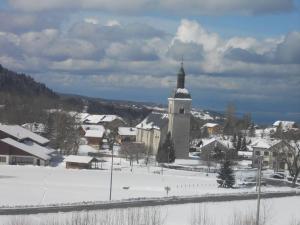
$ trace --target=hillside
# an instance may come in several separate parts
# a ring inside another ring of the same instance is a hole
[[[129,125],[134,126],[147,116],[152,111],[167,111],[166,106],[154,103],[116,100],[110,100],[99,98],[94,98],[83,96],[57,93],[47,87],[45,84],[37,82],[30,76],[16,73],[5,68],[0,65],[0,107],[0,123],[10,123],[21,124],[27,122],[45,122],[46,118],[45,113],[45,109],[59,108],[68,111],[76,111],[81,112],[86,107],[89,114],[115,114],[121,116],[127,121]],[[193,117],[192,122],[201,125],[205,123],[205,121],[222,121],[222,115],[215,112],[199,110],[193,109],[192,113]]]
[[[46,96],[50,98],[58,98],[58,95],[50,89],[46,87],[46,85],[35,81],[33,78],[24,74],[19,74],[2,67],[1,63],[0,65],[0,93],[8,93],[20,95],[31,96]]]

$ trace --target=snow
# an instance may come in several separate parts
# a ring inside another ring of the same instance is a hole
[[[185,88],[177,88],[176,91],[176,93],[189,94],[188,90]]]
[[[37,133],[45,133],[46,128],[44,124],[43,123],[39,123],[33,122],[35,123],[26,123],[22,125],[22,127],[32,132]]]
[[[137,132],[137,129],[133,127],[119,127],[118,130],[118,134],[121,136],[136,136]]]
[[[279,127],[280,125],[281,123],[281,125],[283,129],[283,130],[287,130],[293,128],[293,127],[295,124],[295,122],[293,121],[277,121],[273,123],[274,128],[275,127]]]
[[[209,127],[210,128],[218,126],[218,124],[216,123],[207,123],[202,126],[204,127]]]
[[[210,113],[206,113],[202,111],[198,111],[192,110],[191,113],[194,117],[199,118],[203,120],[213,120],[214,118],[210,115],[208,114]]]
[[[91,162],[94,158],[95,157],[85,156],[74,155],[71,155],[67,156],[64,160],[64,162],[70,162],[79,163],[83,163],[87,164]]]
[[[88,153],[91,153],[89,152],[94,153],[99,152],[99,150],[97,150],[94,148],[88,145],[80,145],[78,151],[78,155],[88,155]]]
[[[46,221],[62,221],[62,225],[66,219],[74,218],[78,215],[86,216],[88,212],[91,215],[97,215],[101,219],[106,217],[110,218],[115,217],[119,214],[124,215],[130,215],[136,210],[146,210],[146,212],[151,212],[151,210],[156,210],[158,216],[160,215],[164,220],[164,225],[191,225],[191,219],[196,217],[201,214],[205,213],[207,224],[224,225],[233,224],[233,220],[235,216],[244,216],[249,215],[253,218],[255,218],[257,200],[245,200],[243,201],[214,202],[204,203],[196,203],[173,205],[167,205],[155,207],[132,208],[124,209],[96,210],[87,212],[85,211],[79,212],[40,214],[18,216],[19,219],[27,224],[33,225],[42,224],[47,224]],[[292,222],[300,220],[299,205],[300,197],[287,197],[283,198],[263,199],[261,201],[261,215],[266,221],[265,225],[288,225],[297,224]],[[4,215],[0,217],[0,225],[13,224],[9,222],[16,220],[16,216],[10,216]],[[125,220],[123,223],[117,223],[128,225]],[[135,211],[136,212],[144,212],[142,211]]]
[[[55,151],[55,150],[44,147],[32,142],[21,143],[10,138],[3,138],[5,139],[1,139],[0,141],[12,146],[13,146],[26,152],[39,158],[44,160],[48,160],[51,159],[51,156],[48,156]]]
[[[0,193],[6,193],[1,196],[0,205],[4,206],[50,204],[67,203],[87,201],[107,201],[109,194],[110,172],[110,167],[111,157],[101,159],[108,161],[103,163],[103,170],[80,170],[66,169],[62,166],[54,167],[20,166],[0,165]],[[218,188],[216,180],[216,174],[210,173],[210,174],[198,172],[162,168],[153,165],[148,167],[135,164],[132,171],[128,161],[120,158],[114,158],[114,167],[119,169],[113,171],[113,181],[112,200],[146,197],[166,197],[165,188],[168,185],[171,189],[169,196],[185,196],[198,195],[236,193],[255,192],[255,188],[248,188],[226,189]],[[262,191],[284,191],[293,189],[286,187],[279,187],[267,186],[262,188]],[[237,177],[238,181],[248,176],[255,174],[255,170],[251,171],[238,171]],[[178,161],[178,164],[196,164],[197,160],[187,162]],[[126,185],[130,189],[123,189]],[[80,160],[84,158],[80,157]],[[91,159],[90,157],[85,159]]]
[[[94,124],[88,125],[85,124],[81,125],[81,126],[84,131],[91,130],[97,130],[105,132],[105,129],[103,125],[92,125]]]
[[[280,142],[279,140],[274,140],[263,138],[258,138],[260,139],[256,139],[251,146],[257,148],[269,149],[271,147],[276,144]]]
[[[20,140],[29,139],[30,139],[38,143],[43,145],[48,143],[49,141],[49,140],[28,130],[18,125],[6,125],[0,124],[0,131],[7,133],[7,134]]]
[[[86,123],[92,124],[96,124],[106,122],[111,122],[117,119],[122,120],[122,121],[124,120],[120,117],[116,115],[90,115],[86,117],[84,121]]]
[[[87,130],[85,134],[85,137],[89,137],[102,138],[104,134],[104,131],[102,130]]]

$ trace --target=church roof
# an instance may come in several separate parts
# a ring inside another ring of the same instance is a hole
[[[159,130],[164,127],[167,126],[168,122],[168,114],[165,113],[151,112],[143,121],[136,126],[136,128],[144,129],[148,130],[153,129],[157,129]]]

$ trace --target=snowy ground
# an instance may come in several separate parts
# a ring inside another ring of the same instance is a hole
[[[110,160],[108,157],[106,162],[103,166],[106,170],[81,170],[65,169],[63,164],[57,167],[14,166],[0,166],[0,193],[6,193],[1,195],[0,202],[0,206],[31,205],[38,205],[75,202],[90,201],[107,201],[109,197],[109,190],[110,172],[108,169]],[[113,183],[112,198],[113,200],[143,197],[161,197],[166,196],[165,187],[168,186],[171,188],[169,195],[172,196],[195,195],[204,195],[209,193],[254,192],[254,188],[223,189],[217,187],[215,174],[209,174],[196,172],[177,170],[163,169],[163,175],[160,167],[153,166],[149,167],[135,165],[132,172],[127,161],[116,158],[114,167],[118,170],[113,171]],[[268,186],[263,188],[263,191],[278,191],[291,190],[286,187],[276,187]],[[236,176],[238,180],[248,176],[253,175],[253,171],[239,171]]]
[[[156,208],[157,212],[166,220],[161,225],[193,225],[190,220],[205,212],[207,216],[207,224],[212,225],[232,225],[232,222],[234,215],[242,217],[252,215],[255,219],[256,201],[254,200],[248,200],[246,201],[234,201],[230,202],[208,203],[186,204],[166,206]],[[294,225],[299,224],[300,220],[299,205],[300,197],[287,197],[285,198],[279,198],[266,200],[262,200],[261,205],[261,212],[262,218],[265,218],[266,222],[264,225]],[[72,213],[42,214],[22,216],[0,216],[0,225],[10,225],[12,221],[18,220],[24,222],[25,225],[38,225],[43,224],[47,221],[61,221],[62,223],[68,219],[75,217],[79,214],[82,215],[86,215],[86,212],[74,212]],[[121,210],[106,210],[102,211],[91,211],[89,215],[97,215],[100,219],[105,217],[105,215],[109,217],[115,217]],[[131,210],[136,210],[134,209],[126,209],[120,212],[125,212],[125,218]],[[127,225],[127,220],[120,224]],[[148,210],[153,210],[153,208],[148,207]]]

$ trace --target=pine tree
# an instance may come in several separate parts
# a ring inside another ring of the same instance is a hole
[[[247,147],[246,138],[245,136],[242,141],[241,147],[241,151],[247,151]]]
[[[232,188],[235,183],[235,178],[234,173],[231,167],[231,162],[229,161],[225,161],[222,165],[220,171],[218,172],[217,181],[218,185],[219,183],[219,187]]]
[[[241,150],[242,142],[242,135],[240,134],[238,134],[238,137],[236,146],[236,150],[237,152]]]
[[[255,128],[253,123],[252,123],[249,129],[249,136],[251,137],[255,137]]]
[[[173,142],[171,136],[170,132],[169,131],[164,142],[161,146],[160,145],[156,156],[156,158],[157,162],[162,163],[171,163],[175,161],[175,151]]]

